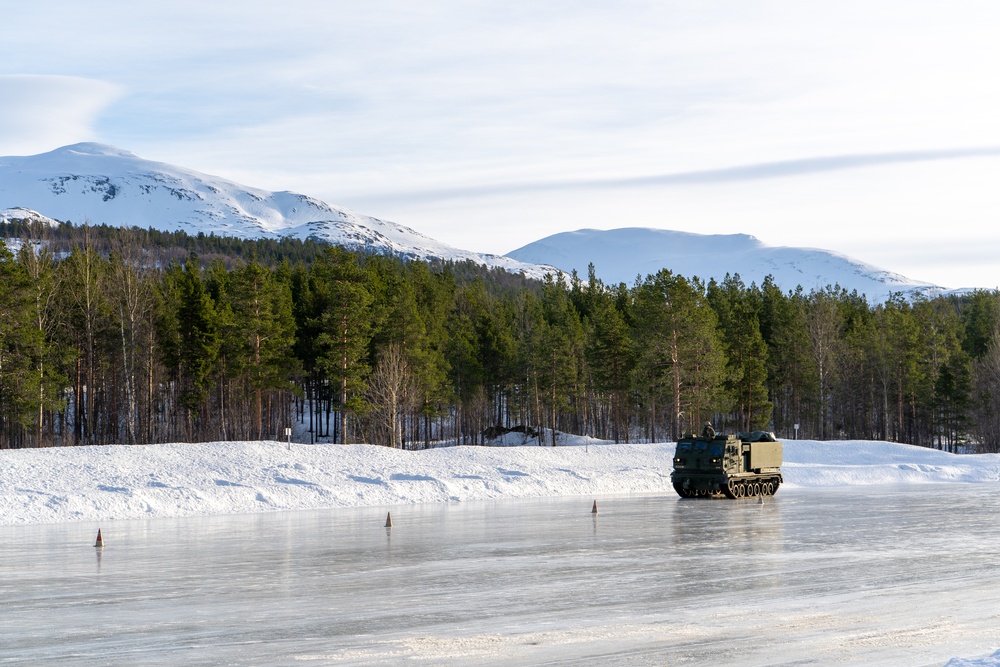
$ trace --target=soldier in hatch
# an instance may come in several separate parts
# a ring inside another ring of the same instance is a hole
[[[702,432],[702,436],[708,438],[715,438],[716,432],[714,428],[710,422],[706,422]]]

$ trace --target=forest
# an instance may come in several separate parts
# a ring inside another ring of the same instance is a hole
[[[417,449],[443,443],[488,445],[498,434],[516,431],[540,445],[555,445],[558,431],[620,442],[670,441],[711,421],[722,432],[768,430],[785,439],[879,439],[958,451],[1000,451],[1000,293],[991,291],[909,300],[898,294],[877,305],[834,284],[818,291],[782,290],[769,279],[747,286],[737,274],[706,282],[663,269],[632,284],[605,285],[594,276],[558,275],[541,282],[468,263],[432,263],[356,253],[310,241],[256,241],[66,223],[53,228],[25,222],[0,222],[0,310],[0,448],[268,439],[284,440],[286,429],[298,423],[310,442],[367,443]]]

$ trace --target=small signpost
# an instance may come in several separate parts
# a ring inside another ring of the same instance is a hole
[[[799,423],[795,423],[793,427],[795,432],[795,435],[794,439],[796,440],[798,439]]]
[[[286,427],[285,429],[285,433],[287,445],[287,447],[290,451],[290,442],[292,433],[292,429],[290,427]]]

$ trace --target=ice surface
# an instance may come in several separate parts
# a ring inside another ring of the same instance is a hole
[[[591,515],[591,498],[534,499],[392,506],[393,529],[384,530],[385,507],[113,522],[104,526],[105,549],[94,549],[92,525],[82,523],[0,526],[0,609],[0,664],[264,665],[311,664],[529,665],[827,665],[942,666],[953,656],[987,656],[999,646],[1000,568],[995,518],[1000,510],[1000,496],[992,484],[920,485],[785,489],[765,502],[681,500],[674,495],[609,496],[599,499],[600,514]],[[995,658],[951,660],[950,667],[996,665]]]

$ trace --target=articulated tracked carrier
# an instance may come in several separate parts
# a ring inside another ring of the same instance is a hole
[[[758,431],[733,435],[716,435],[712,437],[688,435],[678,441],[675,454],[671,481],[677,493],[683,498],[724,496],[730,498],[769,496],[774,494],[783,480],[780,471],[782,460],[782,443],[775,440],[772,433]]]

